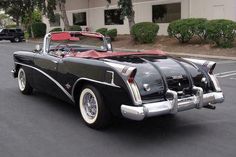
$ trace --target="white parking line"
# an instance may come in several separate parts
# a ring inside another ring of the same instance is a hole
[[[229,78],[232,80],[236,80],[236,78]]]
[[[236,71],[226,71],[228,72],[224,72],[215,74],[215,76],[218,76],[231,73],[235,73]]]
[[[232,73],[230,74],[229,74],[218,76],[215,77],[222,78],[223,78],[236,75],[236,73]]]
[[[226,61],[218,61],[217,64],[229,64],[236,63],[236,61],[230,60]]]

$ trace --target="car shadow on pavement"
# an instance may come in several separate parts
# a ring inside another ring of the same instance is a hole
[[[207,128],[206,128],[205,124],[198,123],[194,123],[194,115],[189,118],[188,114],[180,115],[182,114],[176,115],[168,115],[162,116],[146,119],[143,121],[133,121],[125,119],[116,119],[112,125],[105,129],[96,131],[88,127],[84,124],[80,115],[79,109],[72,105],[73,104],[66,103],[58,99],[37,91],[38,92],[34,92],[34,99],[40,99],[41,102],[45,102],[45,106],[53,111],[63,115],[67,120],[71,121],[78,126],[73,129],[81,129],[86,130],[89,135],[89,133],[106,138],[110,138],[112,140],[121,140],[126,139],[125,141],[131,144],[137,144],[137,142],[142,142],[142,144],[150,144],[150,141],[156,142],[159,141],[171,141],[174,137],[175,141],[177,140],[181,140],[189,137],[193,138],[198,136],[199,134],[203,134]]]

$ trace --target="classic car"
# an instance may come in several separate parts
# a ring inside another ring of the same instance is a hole
[[[25,51],[19,51],[14,53],[14,67],[12,71],[14,78],[18,79],[19,90],[24,94],[32,94],[33,89],[39,90],[63,100],[74,104],[79,107],[84,122],[89,126],[96,129],[106,127],[111,121],[112,117],[124,117],[133,120],[139,121],[149,117],[157,116],[167,114],[175,114],[181,111],[204,108],[215,109],[214,104],[223,102],[224,98],[223,93],[217,80],[213,73],[216,63],[211,61],[174,57],[170,56],[164,52],[159,50],[136,52],[113,52],[111,40],[98,33],[86,32],[53,32],[45,35],[43,47],[37,45],[35,50],[31,52]]]

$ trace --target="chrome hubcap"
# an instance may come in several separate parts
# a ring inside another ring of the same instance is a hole
[[[21,69],[18,75],[18,81],[20,90],[24,91],[23,90],[25,89],[26,83],[26,79],[25,72],[22,70]]]
[[[83,105],[87,115],[92,119],[96,116],[97,112],[97,102],[95,101],[95,97],[90,93],[86,93],[84,96],[83,101]]]

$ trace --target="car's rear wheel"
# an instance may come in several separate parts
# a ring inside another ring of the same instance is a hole
[[[14,42],[20,42],[20,41],[19,37],[15,37],[14,40]]]
[[[33,90],[33,89],[30,85],[28,81],[27,75],[24,69],[24,68],[21,67],[18,72],[18,83],[19,89],[23,94],[28,95],[32,94]]]
[[[83,87],[80,94],[79,105],[80,110],[82,117],[86,124],[92,128],[99,129],[103,128],[109,125],[111,120],[111,116],[109,111],[105,104],[104,103],[102,97],[100,93],[95,87],[88,85]]]

